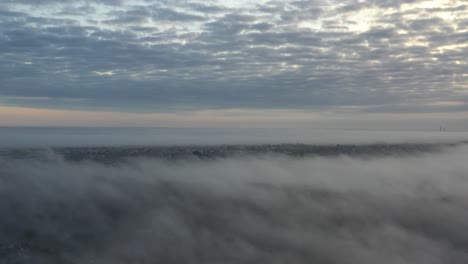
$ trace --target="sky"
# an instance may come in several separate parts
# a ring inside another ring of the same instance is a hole
[[[350,1],[320,0],[261,0],[255,1],[205,0],[0,0],[0,126],[149,126],[184,127],[314,127],[387,129],[438,129],[441,125],[450,130],[468,130],[468,1],[439,0],[435,1],[399,0]]]

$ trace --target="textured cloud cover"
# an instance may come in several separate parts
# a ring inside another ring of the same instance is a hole
[[[364,264],[379,263],[424,264],[467,263],[468,184],[466,159],[468,148],[462,147],[435,154],[403,158],[355,159],[350,157],[293,159],[280,156],[241,157],[215,160],[182,160],[175,162],[145,159],[110,165],[89,162],[70,163],[53,153],[45,153],[38,159],[0,158],[0,256],[3,263],[261,263],[323,263]]]
[[[0,103],[4,105],[75,109],[100,109],[132,111],[179,111],[197,109],[241,108],[298,109],[388,113],[467,112],[467,105],[468,10],[466,1],[409,1],[323,1],[319,0],[297,1],[211,1],[91,0],[82,1],[34,0],[2,0],[0,6]]]

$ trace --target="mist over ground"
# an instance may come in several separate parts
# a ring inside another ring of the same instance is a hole
[[[197,157],[171,160],[154,158],[129,158],[124,161],[110,164],[86,160],[71,162],[52,150],[44,150],[38,158],[0,157],[0,263],[240,263],[412,263],[468,263],[468,164],[466,160],[468,149],[467,145],[458,145],[438,151],[401,156],[385,156],[371,159],[349,155],[329,157],[295,157],[279,154],[243,155],[221,158],[205,159]]]

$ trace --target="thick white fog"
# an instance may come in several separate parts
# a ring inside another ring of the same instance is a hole
[[[290,143],[323,144],[360,144],[383,143],[427,143],[450,142],[468,141],[468,132],[412,131],[375,131],[308,129],[303,128],[291,129],[273,129],[261,128],[255,129],[233,128],[215,128],[211,129],[199,128],[0,128],[0,147],[36,147],[59,146],[112,146],[135,145],[145,146],[154,145],[204,145],[227,144],[267,144]]]
[[[41,159],[27,159],[3,158],[0,162],[0,252],[4,263],[244,263],[282,263],[425,264],[468,263],[468,147],[457,147],[440,152],[410,157],[390,157],[374,159],[353,158],[344,156],[332,158],[292,158],[284,156],[247,156],[219,159],[195,159],[171,161],[152,159],[135,159],[111,165],[89,162],[71,163],[52,152],[44,152]]]

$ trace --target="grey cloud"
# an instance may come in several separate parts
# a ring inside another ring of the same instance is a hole
[[[421,0],[395,0],[397,1],[389,0],[373,0],[375,1],[369,1],[374,5],[382,7],[399,7],[403,4],[409,4],[421,2]]]
[[[86,6],[75,7],[65,8],[57,14],[60,15],[67,15],[84,16],[88,16],[93,14],[97,12],[96,8],[89,5],[84,5]]]
[[[437,27],[444,23],[444,20],[440,18],[429,18],[431,19],[426,19],[412,20],[408,21],[409,27],[412,30],[418,31],[421,30],[425,30],[430,29],[435,26]]]
[[[279,16],[283,23],[287,23],[295,21],[299,21],[318,18],[322,11],[322,4],[318,1],[294,1],[290,2],[276,1],[271,1],[266,3],[266,5],[261,5],[257,6],[258,11],[267,13]]]
[[[37,6],[45,5],[58,4],[79,3],[94,3],[110,5],[121,5],[126,2],[123,0],[5,0],[0,4],[19,4]]]
[[[251,25],[251,29],[255,29],[261,31],[265,31],[270,29],[274,27],[274,24],[262,22],[263,23],[258,23]]]
[[[6,10],[0,10],[0,13],[1,17],[12,19],[10,18],[16,18],[26,16],[28,16],[24,13],[18,12]]]
[[[154,20],[179,21],[202,21],[206,19],[203,16],[192,14],[177,11],[167,8],[157,8],[151,11],[153,11],[153,16],[152,16]]]
[[[151,17],[151,12],[147,10],[143,9],[138,9],[140,10],[135,10],[117,13],[118,14],[111,14],[116,17],[113,19],[105,20],[104,23],[111,24],[143,24],[143,23],[148,21]]]
[[[347,15],[361,8],[359,4],[346,3],[343,21],[330,18],[322,1],[302,1],[290,3],[276,1],[250,8],[230,9],[215,3],[203,5],[193,3],[156,1],[147,6],[126,6],[117,10],[106,11],[104,27],[98,23],[84,24],[68,17],[41,17],[37,15],[3,10],[0,21],[1,77],[4,85],[0,88],[0,96],[16,97],[47,96],[51,101],[19,102],[9,98],[10,104],[64,107],[66,98],[80,98],[79,103],[71,107],[116,109],[120,106],[126,110],[144,109],[148,111],[181,107],[204,108],[315,108],[357,105],[366,106],[388,104],[423,104],[428,102],[449,101],[458,98],[467,99],[453,86],[466,84],[467,65],[462,63],[468,55],[466,46],[435,52],[438,47],[467,44],[468,34],[454,29],[452,24],[430,15],[438,10],[413,10],[396,12],[376,18],[378,23],[361,32],[349,31],[358,24]],[[321,30],[300,28],[292,15],[313,23],[318,16],[326,18]],[[376,1],[374,7],[387,8],[391,2]],[[466,9],[456,6],[453,12],[460,17]],[[457,18],[456,22],[460,29],[466,21]],[[143,21],[153,21],[155,26],[139,23]],[[405,19],[409,11],[415,19]],[[420,39],[429,43],[424,45],[416,43]],[[73,12],[65,5],[64,12]]]
[[[393,104],[389,105],[385,105],[366,107],[365,106],[364,111],[368,112],[379,113],[426,113],[449,112],[464,112],[468,111],[468,104],[443,105],[431,104],[426,105],[408,104]],[[453,98],[453,100],[457,100],[464,99],[466,102],[466,98]]]
[[[192,14],[181,12],[168,8],[166,8],[155,5],[156,6],[142,7],[131,7],[129,11],[111,12],[110,13],[111,16],[115,17],[115,18],[104,21],[104,23],[111,24],[143,24],[151,19],[155,21],[181,22],[196,21],[202,21],[206,19],[199,15]]]
[[[190,3],[187,5],[193,9],[193,10],[204,13],[221,13],[224,11],[229,11],[225,8],[220,6],[214,5],[209,5],[198,3]]]

